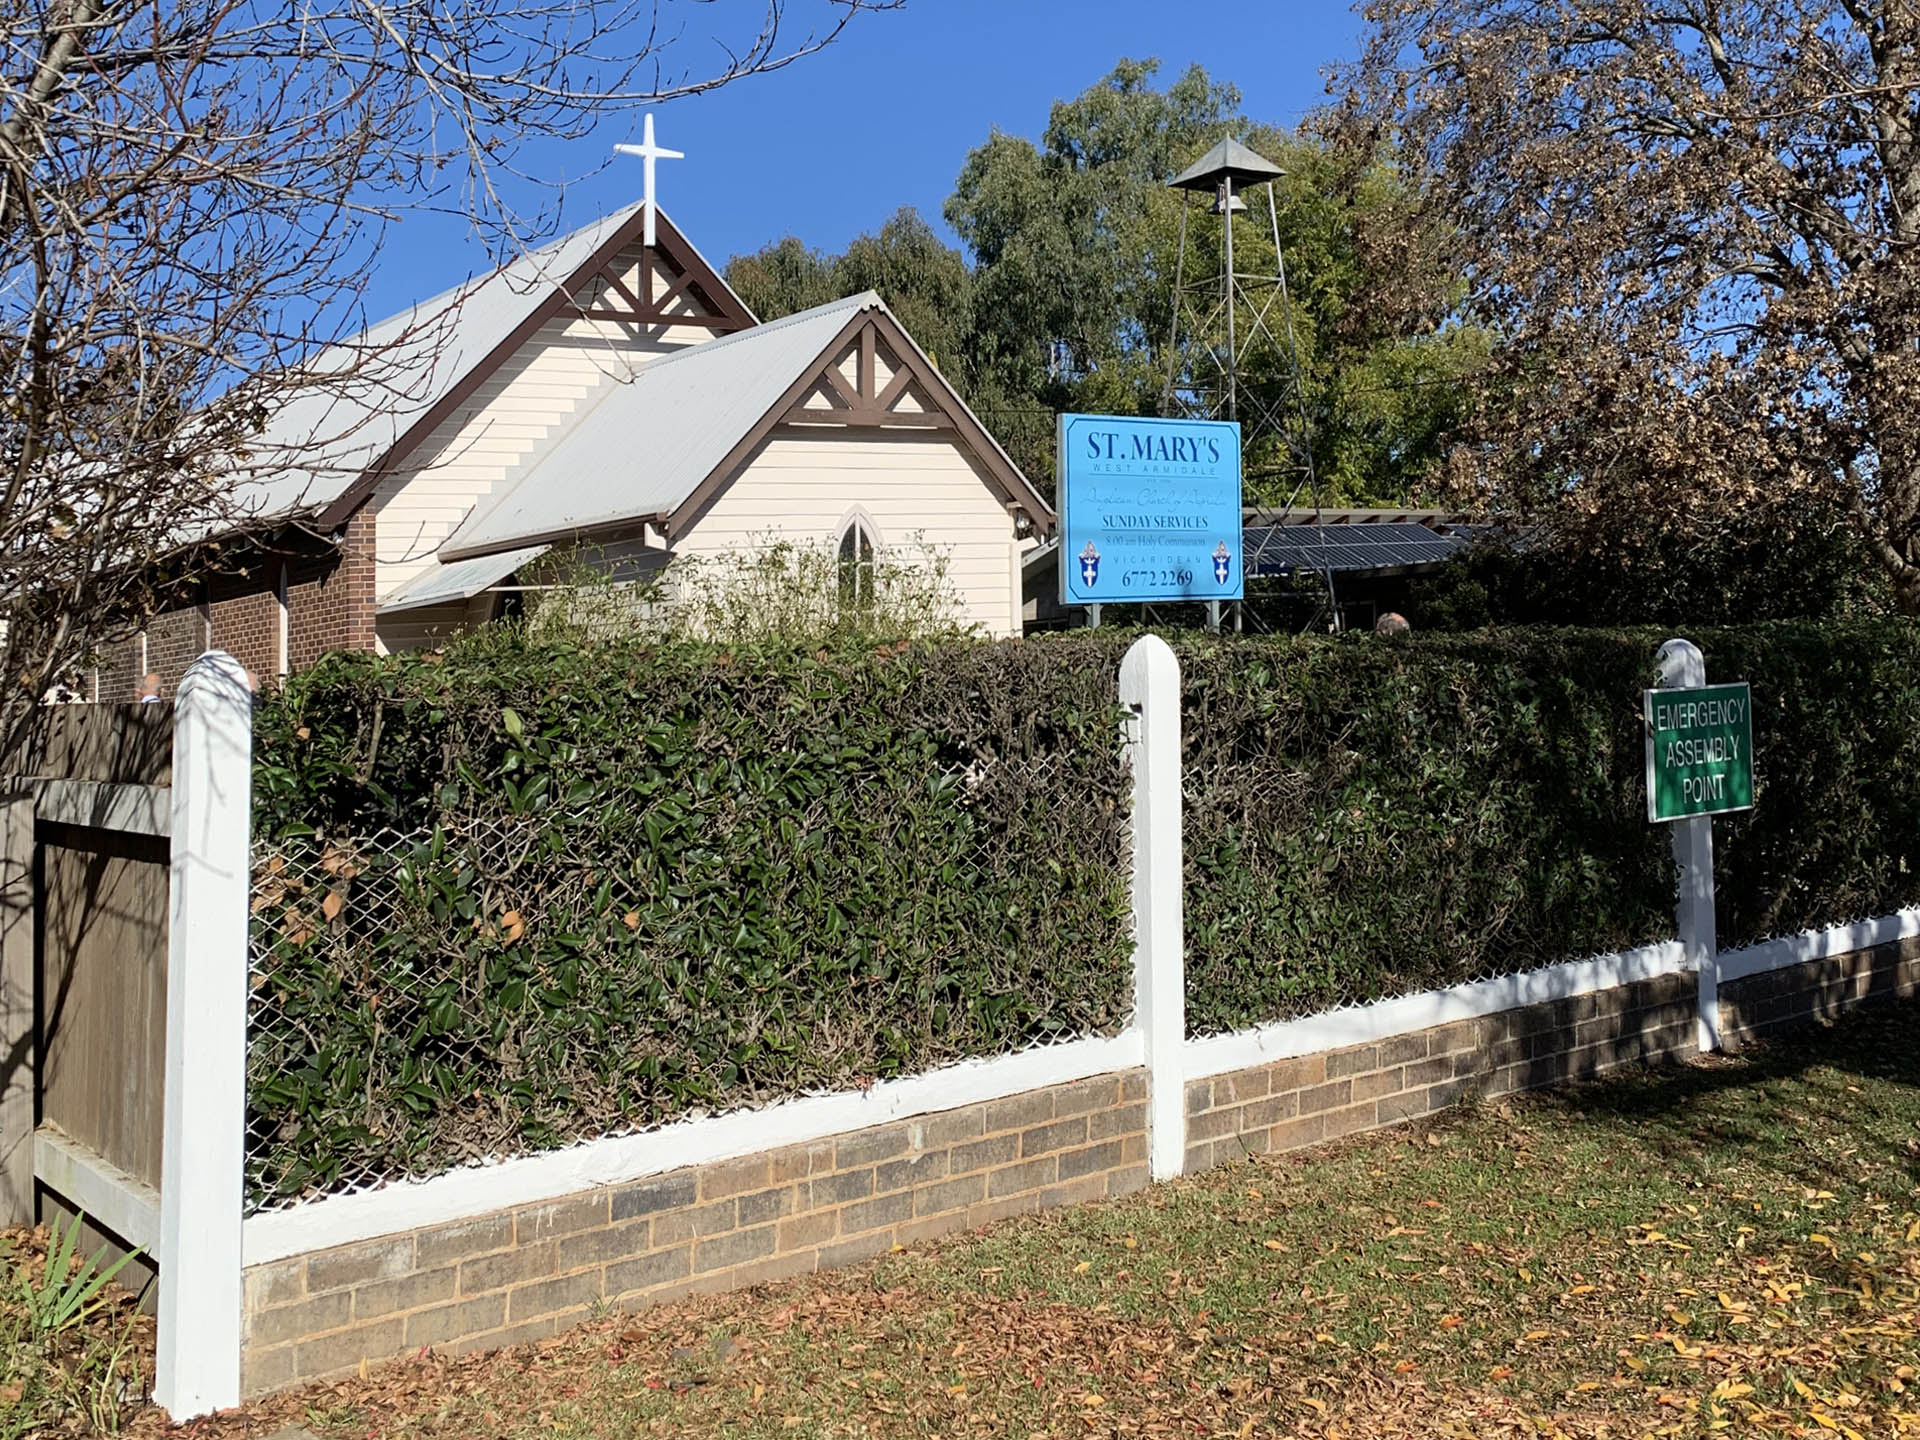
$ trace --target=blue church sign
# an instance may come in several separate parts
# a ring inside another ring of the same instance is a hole
[[[1236,423],[1066,414],[1058,418],[1056,503],[1061,520],[1061,602],[1065,605],[1148,602],[1237,600],[1243,597],[1240,431]]]

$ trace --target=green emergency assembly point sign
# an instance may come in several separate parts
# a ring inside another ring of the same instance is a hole
[[[1648,811],[1650,821],[1661,822],[1748,809],[1753,805],[1751,702],[1749,685],[1743,682],[1690,689],[1656,689],[1644,691]]]

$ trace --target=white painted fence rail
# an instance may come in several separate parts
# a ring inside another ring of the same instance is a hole
[[[1571,999],[1666,975],[1683,973],[1687,968],[1681,944],[1671,941],[1635,949],[1366,1004],[1186,1042],[1184,1068],[1189,1079],[1208,1078],[1274,1061],[1379,1041],[1417,1032],[1455,1021],[1492,1015],[1525,1006]]]
[[[1715,961],[1719,980],[1729,982],[1776,970],[1832,958],[1920,936],[1920,907],[1910,907],[1885,916],[1780,937],[1718,954]]]

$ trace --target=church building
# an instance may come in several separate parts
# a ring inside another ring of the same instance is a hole
[[[369,358],[365,376],[294,401],[270,418],[239,496],[245,521],[232,547],[246,558],[186,596],[101,661],[98,698],[132,700],[149,672],[169,694],[187,662],[209,646],[229,650],[265,685],[335,649],[394,651],[432,646],[501,614],[521,572],[557,546],[626,575],[664,570],[675,560],[783,541],[866,558],[911,543],[942,555],[956,619],[992,637],[1020,631],[1023,552],[1054,528],[1052,510],[876,294],[870,292],[762,324],[665,214],[642,201],[381,324],[329,354]]]

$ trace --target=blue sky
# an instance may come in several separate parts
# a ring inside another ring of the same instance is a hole
[[[820,248],[835,249],[910,204],[945,231],[939,213],[969,150],[997,128],[1038,138],[1053,101],[1079,93],[1124,57],[1159,57],[1165,77],[1196,61],[1242,89],[1249,115],[1291,125],[1323,98],[1323,67],[1354,54],[1362,26],[1344,4],[1275,0],[910,0],[902,10],[861,17],[835,46],[779,72],[655,108],[659,142],[689,157],[660,163],[660,202],[715,264],[791,233]],[[453,283],[486,263],[483,249],[458,219],[419,213],[394,227],[365,300],[370,316],[386,315]],[[614,142],[639,138],[639,112],[607,120],[592,138],[542,152],[535,161],[586,179],[567,187],[561,215],[569,228],[640,195],[640,161],[602,166]],[[676,51],[679,66],[700,70],[707,51],[693,38]],[[750,0],[720,0],[706,16],[751,9]]]

